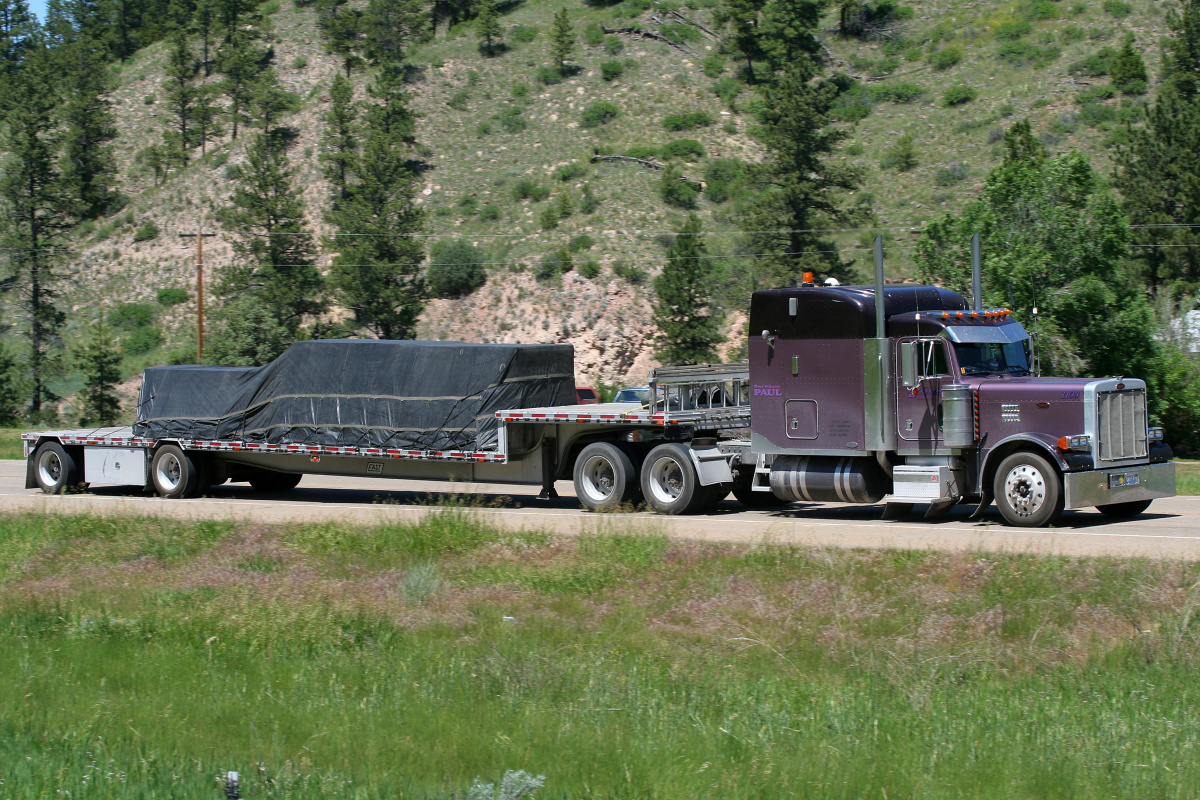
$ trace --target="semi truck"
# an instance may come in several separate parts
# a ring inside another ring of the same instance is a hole
[[[1161,428],[1148,426],[1146,384],[1138,378],[1052,378],[1032,374],[1030,335],[1008,309],[985,309],[952,291],[930,286],[885,284],[878,263],[874,286],[816,286],[808,273],[800,286],[753,293],[747,363],[662,368],[653,373],[646,403],[575,405],[572,351],[567,345],[491,345],[343,340],[299,343],[263,368],[166,367],[146,370],[134,427],[24,433],[28,487],[55,494],[94,484],[136,485],[168,498],[197,496],[226,481],[243,481],[264,492],[294,488],[305,474],[539,485],[541,499],[556,497],[555,481],[571,480],[581,505],[596,512],[644,505],[664,514],[704,513],[731,494],[746,507],[812,503],[883,504],[884,518],[899,518],[921,505],[930,517],[968,501],[980,516],[994,501],[1007,524],[1025,527],[1052,525],[1065,509],[1096,508],[1113,519],[1139,515],[1156,498],[1175,495],[1175,468]]]

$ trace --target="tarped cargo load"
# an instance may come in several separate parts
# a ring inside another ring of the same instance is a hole
[[[134,435],[155,439],[221,440],[429,450],[485,450],[497,447],[497,410],[574,404],[573,347],[566,345],[483,344],[378,340],[319,340],[296,343],[271,363],[254,368],[190,366],[150,368],[144,374]]]

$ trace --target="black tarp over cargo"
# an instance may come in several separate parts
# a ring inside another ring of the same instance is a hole
[[[186,366],[153,368],[145,370],[134,435],[155,439],[223,440],[429,450],[485,450],[497,447],[496,410],[574,404],[573,348],[568,345],[521,345],[375,340],[321,340],[296,343],[274,361],[260,368]]]

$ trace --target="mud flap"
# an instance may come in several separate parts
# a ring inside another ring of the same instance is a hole
[[[25,489],[35,489],[39,488],[35,476],[34,461],[33,454],[32,452],[26,460],[26,474]]]
[[[994,498],[991,491],[985,491],[982,495],[979,503],[976,509],[967,519],[972,520],[981,518],[986,510],[992,503]]]
[[[890,502],[885,504],[883,514],[881,520],[892,520],[904,518],[913,511],[914,504],[910,503]]]

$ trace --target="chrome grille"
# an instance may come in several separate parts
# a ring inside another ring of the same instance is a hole
[[[1097,399],[1097,425],[1099,444],[1099,457],[1101,461],[1115,461],[1133,458],[1144,458],[1147,454],[1147,433],[1146,394],[1144,389],[1129,390],[1098,393]]]

